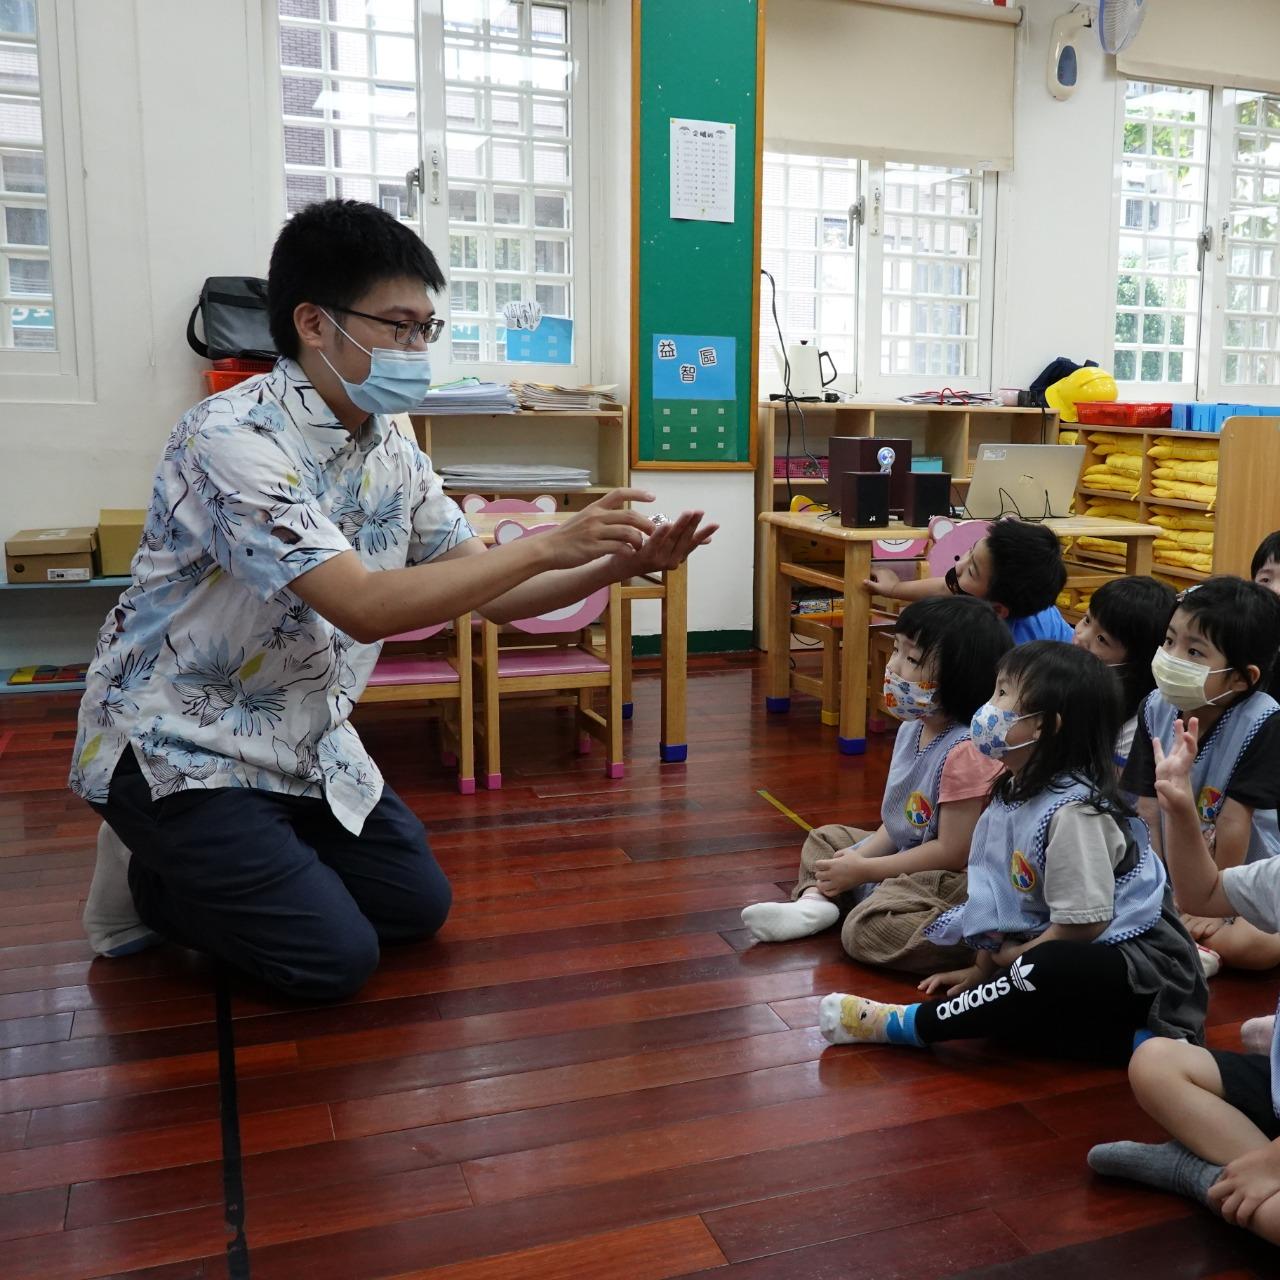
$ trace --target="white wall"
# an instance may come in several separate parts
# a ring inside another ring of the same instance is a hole
[[[1080,84],[1074,96],[1063,103],[1052,98],[1044,83],[1052,21],[1070,7],[1061,0],[1023,0],[1025,17],[1018,31],[1015,100],[1015,164],[1012,172],[1000,174],[997,207],[997,301],[992,373],[995,386],[1026,386],[1055,355],[1106,362],[1114,296],[1114,248],[1111,241],[1117,93],[1113,59],[1104,56],[1093,32],[1085,31],[1079,43]]]
[[[257,1],[96,0],[65,7],[74,17],[80,118],[64,125],[80,131],[83,169],[89,280],[76,290],[75,306],[92,310],[91,389],[82,403],[6,404],[0,378],[0,538],[24,527],[94,524],[102,507],[146,507],[155,463],[173,422],[203,394],[199,372],[208,366],[190,351],[184,338],[187,316],[206,275],[264,274],[272,233],[265,210],[262,149],[253,116],[262,99],[259,7]],[[0,663],[38,656],[55,662],[83,659],[109,602],[104,593],[45,591],[0,596]]]

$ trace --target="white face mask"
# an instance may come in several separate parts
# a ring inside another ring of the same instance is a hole
[[[1233,669],[1229,667],[1210,669],[1189,660],[1178,657],[1161,647],[1156,651],[1151,664],[1152,673],[1161,694],[1179,710],[1190,711],[1206,706],[1211,706],[1230,692],[1226,691],[1211,699],[1207,697],[1206,686],[1209,676]]]

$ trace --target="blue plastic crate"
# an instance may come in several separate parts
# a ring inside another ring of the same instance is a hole
[[[1227,419],[1236,416],[1268,416],[1280,414],[1279,407],[1219,402],[1221,403],[1175,403],[1172,407],[1171,426],[1172,430],[1216,433],[1221,431],[1223,425]]]

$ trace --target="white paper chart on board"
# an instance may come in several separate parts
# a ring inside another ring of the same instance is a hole
[[[670,217],[674,219],[734,222],[735,170],[735,124],[672,117],[670,127]]]

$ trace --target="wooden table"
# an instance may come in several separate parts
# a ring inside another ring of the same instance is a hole
[[[677,763],[687,760],[687,721],[686,698],[687,666],[687,593],[688,571],[686,561],[675,569],[622,582],[624,679],[623,719],[630,719],[632,714],[631,606],[633,601],[643,599],[661,599],[661,708],[659,754],[663,763]],[[514,520],[526,526],[560,523],[572,516],[573,512],[477,514],[468,517],[470,524],[487,545],[493,545],[495,527],[503,520]]]
[[[929,530],[892,523],[888,528],[844,528],[836,517],[824,520],[818,514],[765,511],[758,517],[766,532],[764,570],[774,581],[769,610],[765,622],[768,645],[767,710],[782,714],[790,709],[790,601],[793,582],[824,588],[843,597],[843,639],[841,653],[841,694],[837,744],[843,754],[864,754],[866,747],[868,632],[872,596],[862,585],[871,572],[872,542],[884,538],[925,538]],[[1126,521],[1086,517],[1070,517],[1043,521],[1059,538],[1098,537],[1125,541],[1127,573],[1150,574],[1152,566],[1152,542],[1162,532],[1158,527]],[[798,563],[787,555],[789,540],[826,542],[842,552],[842,560],[826,568]]]

